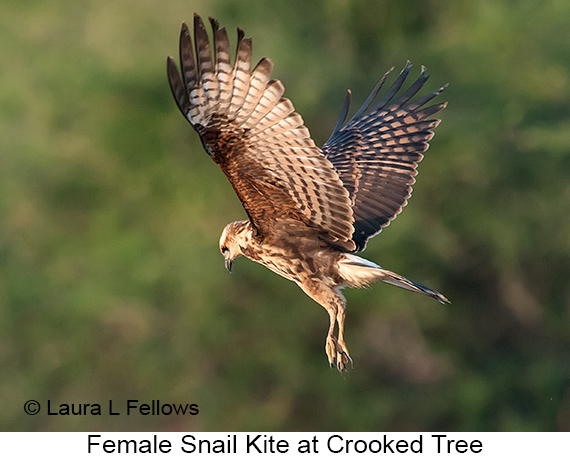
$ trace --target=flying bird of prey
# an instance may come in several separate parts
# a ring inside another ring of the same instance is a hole
[[[183,23],[180,38],[181,77],[172,56],[167,59],[167,70],[170,86],[178,107],[198,134],[207,153],[224,172],[242,203],[249,219],[230,223],[223,230],[219,243],[228,271],[237,257],[244,256],[297,283],[305,293],[326,309],[330,318],[325,348],[329,363],[342,371],[352,360],[344,340],[345,300],[340,290],[345,287],[361,287],[377,280],[430,296],[441,302],[449,302],[442,294],[381,267],[354,254],[365,249],[367,241],[377,234],[398,215],[410,196],[417,166],[439,121],[429,117],[446,107],[446,102],[423,107],[447,86],[411,101],[428,79],[423,68],[417,80],[400,95],[396,97],[410,71],[409,61],[386,93],[376,102],[377,97],[391,69],[381,78],[363,105],[346,124],[350,101],[349,90],[333,133],[321,149],[316,146],[302,120],[289,99],[283,97],[284,87],[279,80],[271,79],[273,62],[265,57],[252,69],[252,41],[238,28],[237,50],[232,66],[227,32],[212,17],[213,39],[211,44],[204,24],[199,15],[194,15],[194,46],[187,25]]]

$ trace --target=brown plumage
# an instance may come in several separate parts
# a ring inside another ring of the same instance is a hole
[[[421,108],[446,87],[410,102],[427,80],[423,66],[421,75],[400,97],[393,101],[411,69],[409,62],[385,95],[372,107],[389,71],[378,83],[364,104],[349,122],[345,124],[350,102],[349,92],[334,131],[321,150],[315,145],[300,115],[295,112],[292,103],[283,97],[284,87],[279,81],[270,79],[273,63],[265,57],[251,70],[251,40],[239,29],[236,55],[232,66],[227,32],[212,18],[213,41],[211,46],[201,17],[194,15],[194,48],[187,26],[183,23],[180,38],[181,78],[173,58],[168,56],[168,77],[175,100],[183,114],[198,133],[207,152],[225,173],[246,210],[249,220],[233,222],[225,227],[220,239],[220,248],[229,271],[235,258],[242,255],[297,283],[303,291],[327,310],[330,322],[325,348],[330,363],[343,370],[351,359],[344,340],[345,301],[340,291],[344,287],[359,287],[378,280],[433,297],[442,302],[449,302],[442,294],[380,267],[353,254],[364,249],[367,241],[395,218],[409,198],[417,166],[439,121],[427,119],[445,107],[446,103]]]

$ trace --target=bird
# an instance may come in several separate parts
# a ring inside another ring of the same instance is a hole
[[[223,171],[245,209],[248,219],[229,223],[222,231],[219,246],[229,273],[236,258],[243,256],[294,282],[311,298],[323,307],[329,315],[329,326],[325,342],[325,350],[329,365],[343,372],[353,363],[344,338],[346,302],[341,290],[346,287],[361,287],[379,281],[432,297],[442,303],[451,303],[444,295],[356,255],[365,248],[369,239],[377,234],[399,214],[410,196],[417,172],[416,168],[441,121],[430,117],[447,106],[447,102],[425,106],[446,88],[447,84],[428,94],[413,99],[428,79],[423,65],[420,76],[403,93],[398,94],[412,68],[409,61],[383,96],[375,101],[393,67],[379,80],[362,106],[347,123],[351,93],[347,92],[338,120],[329,139],[319,149],[290,100],[284,97],[284,86],[279,80],[271,78],[274,62],[265,56],[252,69],[252,40],[238,27],[236,52],[232,63],[228,32],[210,17],[212,41],[200,16],[194,13],[192,41],[187,23],[182,23],[179,41],[180,73],[173,57],[167,57],[167,74],[171,90],[180,111],[198,134],[207,153]]]

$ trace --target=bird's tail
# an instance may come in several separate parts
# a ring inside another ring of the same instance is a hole
[[[373,282],[379,281],[412,291],[433,297],[441,303],[450,303],[450,301],[442,294],[423,285],[390,271],[382,268],[374,263],[360,257],[350,254],[345,254],[343,259],[339,263],[339,272],[349,287],[361,287]]]

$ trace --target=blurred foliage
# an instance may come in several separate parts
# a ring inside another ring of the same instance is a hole
[[[280,0],[136,1],[4,0],[0,5],[0,361],[0,430],[264,430],[366,431],[383,430],[570,430],[570,2],[563,0],[401,0]],[[234,28],[240,26],[253,38],[255,59],[270,55],[276,65],[274,75],[281,80],[319,145],[331,132],[347,88],[352,87],[354,103],[361,104],[378,78],[390,67],[402,68],[408,59],[432,73],[427,91],[451,83],[442,97],[450,102],[424,161],[410,206],[368,248],[363,256],[445,293],[454,304],[446,307],[424,297],[378,283],[367,290],[348,290],[347,340],[356,366],[344,376],[329,370],[323,348],[328,321],[325,312],[291,283],[242,258],[229,276],[216,246],[224,224],[245,215],[227,180],[203,151],[198,138],[176,109],[166,81],[165,56],[176,53],[180,21],[191,22],[193,12],[218,18],[235,44]],[[127,400],[198,403],[198,416],[46,416],[46,399],[53,403],[120,403]],[[21,408],[27,399],[40,400],[45,410],[36,416],[26,416]]]

